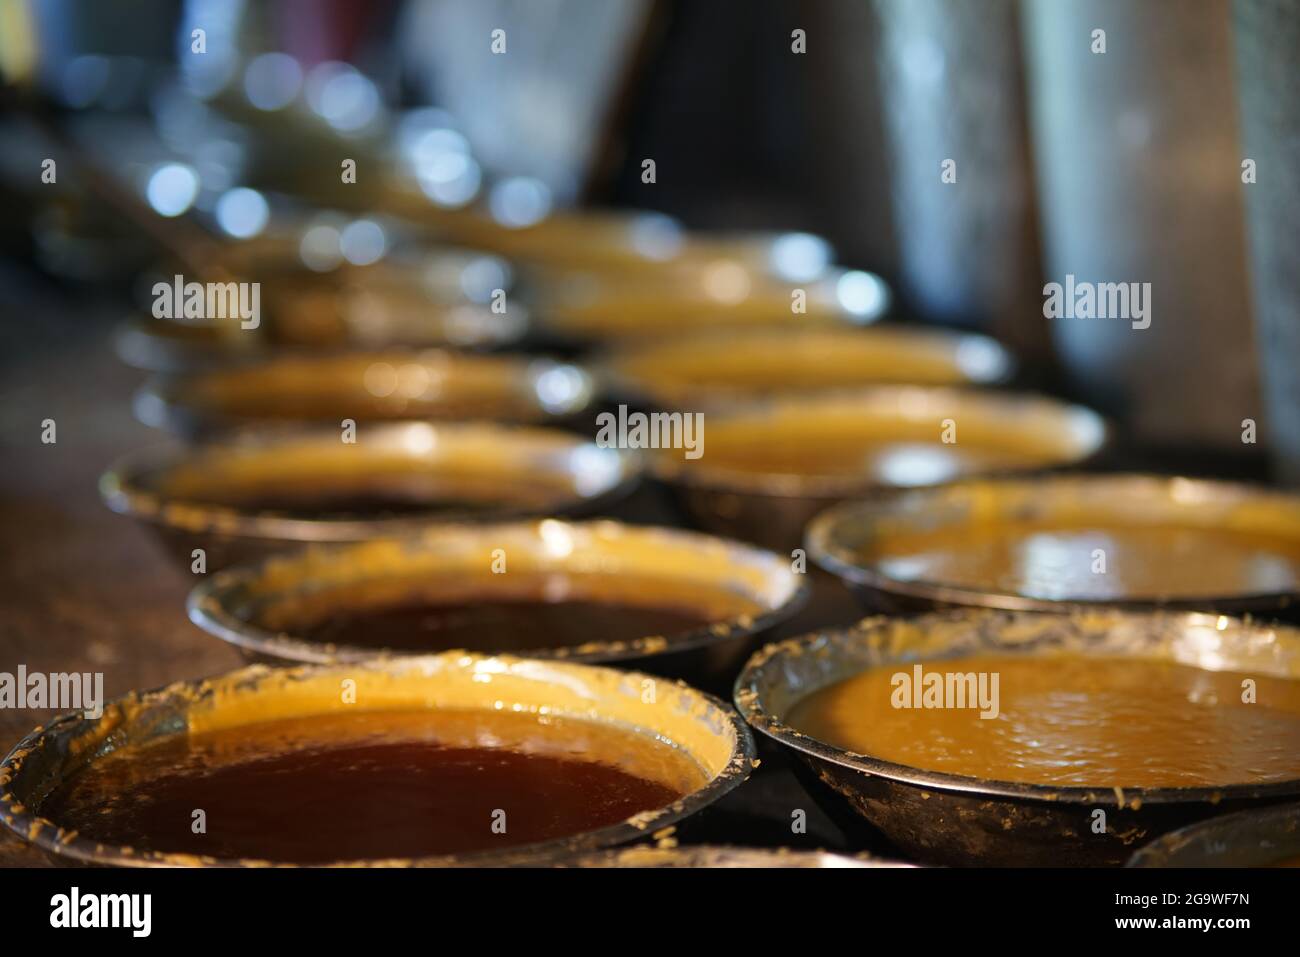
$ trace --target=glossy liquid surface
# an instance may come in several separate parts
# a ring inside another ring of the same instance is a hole
[[[710,467],[763,475],[787,475],[803,477],[860,477],[874,483],[907,487],[932,484],[967,475],[1035,467],[1052,461],[1060,454],[1048,449],[991,440],[949,444],[923,440],[913,435],[893,434],[883,428],[878,432],[854,426],[818,426],[811,422],[808,427],[765,430],[718,425],[708,434],[704,456],[699,461]]]
[[[40,807],[42,816],[102,843],[174,853],[306,863],[489,851],[558,838],[618,823],[637,813],[662,807],[705,783],[699,767],[684,754],[649,737],[591,722],[484,710],[426,712],[365,712],[280,720],[158,741],[99,759],[54,792]],[[193,810],[205,811],[207,833],[193,833]]]
[[[463,649],[493,653],[572,647],[591,642],[629,641],[652,636],[669,638],[709,625],[709,619],[685,610],[638,606],[586,600],[541,601],[506,598],[452,603],[418,602],[369,609],[339,610],[309,626],[295,629],[296,635],[310,641],[368,648],[408,651],[435,651]]]
[[[921,769],[1009,782],[1097,787],[1201,787],[1300,779],[1300,681],[1201,669],[1160,660],[1076,656],[978,656],[925,662],[922,673],[998,674],[998,717],[983,720],[978,709],[893,707],[896,674],[913,675],[912,663],[874,668],[817,692],[796,704],[784,723],[819,740],[862,754]],[[1256,704],[1242,703],[1242,681],[1248,677],[1256,681]]]
[[[1300,540],[1219,529],[1178,526],[1095,526],[1065,527],[1049,524],[1011,523],[966,526],[930,533],[881,537],[861,557],[892,579],[950,585],[978,591],[995,591],[1051,600],[1101,600],[1125,598],[1180,598],[1285,592],[1300,589]]]
[[[313,491],[287,491],[283,493],[270,492],[243,496],[233,495],[215,504],[228,505],[252,512],[273,513],[294,519],[347,518],[353,517],[361,519],[392,516],[483,511],[490,510],[493,504],[460,500],[424,499],[406,494],[400,489],[375,488],[370,490],[324,489]]]

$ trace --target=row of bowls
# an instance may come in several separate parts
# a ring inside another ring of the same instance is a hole
[[[590,375],[573,364],[492,354],[278,351],[296,344],[355,347],[357,324],[345,315],[342,336],[286,333],[293,307],[272,315],[245,365],[192,364],[182,378],[152,381],[136,403],[144,420],[213,442],[130,455],[103,477],[105,501],[159,529],[189,567],[212,572],[189,598],[191,618],[254,658],[282,664],[124,698],[97,721],[69,715],[22,741],[0,768],[0,815],[11,828],[58,856],[112,863],[180,863],[170,857],[101,847],[38,817],[49,787],[104,752],[174,733],[252,696],[297,716],[337,711],[339,675],[357,678],[389,708],[430,708],[445,700],[549,710],[633,727],[681,746],[708,772],[708,784],[658,813],[527,851],[528,860],[552,859],[641,837],[700,809],[744,781],[759,754],[745,724],[723,703],[682,683],[645,702],[641,682],[665,675],[716,689],[733,678],[757,636],[795,613],[808,590],[798,560],[714,536],[611,522],[571,523],[558,516],[615,510],[645,471],[674,488],[689,515],[710,532],[787,550],[797,547],[879,607],[988,606],[917,619],[869,619],[846,631],[813,633],[752,656],[735,682],[734,700],[745,721],[804,760],[810,786],[846,824],[865,818],[902,850],[934,863],[1121,863],[1140,841],[1221,810],[1295,794],[1292,784],[1211,790],[1155,789],[1115,797],[1096,789],[1023,786],[919,772],[820,744],[781,722],[795,700],[869,665],[992,647],[1023,655],[1078,648],[1294,674],[1300,642],[1291,630],[1196,614],[1144,613],[1172,603],[1201,610],[1285,612],[1295,594],[1137,594],[1079,602],[902,579],[863,556],[881,523],[925,529],[982,519],[1068,512],[1300,535],[1295,499],[1239,486],[1136,476],[995,478],[985,472],[1034,472],[1086,462],[1103,448],[1107,428],[1092,412],[1046,399],[950,388],[1003,383],[1011,372],[1007,356],[985,339],[848,327],[863,295],[836,273],[830,307],[791,324],[790,282],[766,282],[707,257],[610,283],[565,275],[527,307],[578,342],[620,316],[653,339],[604,351]],[[707,610],[707,629],[561,649],[521,648],[527,659],[463,652],[396,658],[300,640],[294,624],[363,602],[468,581],[488,592],[509,577],[484,574],[484,552],[505,545],[514,572],[628,602],[671,599]],[[660,408],[706,410],[706,456],[694,463],[673,449],[640,455],[545,426],[462,421],[469,410],[513,423],[578,424],[599,393]],[[832,449],[846,460],[883,439],[895,455],[821,472],[783,466]],[[155,366],[215,352],[224,363],[243,350],[205,333]],[[1108,799],[1121,823],[1100,840],[1085,838],[1087,810]],[[133,330],[134,356],[147,356],[181,327],[153,324]],[[954,462],[938,432],[947,419],[960,427],[961,446],[994,454]],[[663,339],[707,312],[730,331]],[[576,289],[593,304],[586,327],[558,303]],[[515,254],[554,261],[559,229]],[[355,419],[357,442],[340,441],[340,419]],[[773,378],[791,381],[796,394],[768,393]],[[702,287],[697,310],[675,292]],[[863,387],[860,378],[925,384]],[[1145,611],[1134,616],[1105,609],[1116,603]],[[780,315],[784,329],[755,328]]]
[[[823,241],[804,234],[728,238],[701,249],[689,243],[668,258],[634,253],[626,268],[609,269],[599,254],[605,247],[584,248],[563,262],[506,260],[495,254],[430,243],[426,235],[390,221],[366,219],[365,225],[398,244],[384,258],[361,265],[345,261],[337,248],[329,265],[317,262],[321,232],[338,238],[340,223],[320,224],[320,216],[300,218],[279,235],[254,239],[234,248],[213,265],[213,280],[235,275],[261,285],[259,320],[251,329],[232,322],[163,316],[155,309],[157,284],[172,288],[177,273],[202,281],[180,265],[160,263],[141,280],[138,298],[146,316],[125,322],[116,341],[120,356],[131,365],[150,371],[183,372],[258,356],[358,348],[448,346],[479,351],[512,348],[571,350],[609,342],[645,342],[705,330],[730,333],[767,328],[835,331],[869,326],[888,314],[891,300],[887,285],[873,273],[829,267]],[[605,226],[606,231],[635,237],[652,217],[642,213]],[[553,253],[575,243],[569,229],[538,247]],[[553,228],[549,220],[527,230],[544,233]],[[787,264],[792,249],[798,266]]]
[[[976,650],[1035,656],[1067,651],[1164,658],[1201,666],[1300,676],[1300,632],[1213,616],[1109,612],[1084,615],[962,611],[910,619],[868,619],[852,629],[806,636],[766,648],[750,659],[735,686],[737,713],[710,695],[642,673],[567,662],[452,652],[431,656],[379,657],[343,664],[270,668],[254,666],[220,677],[127,696],[108,705],[101,719],[70,713],[25,737],[0,766],[0,820],[21,836],[62,861],[125,865],[267,866],[285,862],[265,859],[202,859],[161,851],[104,845],[41,817],[41,804],[54,788],[102,757],[198,728],[237,727],[250,720],[335,716],[348,707],[337,692],[342,680],[350,681],[371,708],[425,713],[443,708],[530,711],[610,724],[674,744],[704,770],[706,782],[670,804],[621,823],[526,847],[394,862],[429,866],[575,863],[592,850],[644,839],[700,811],[744,782],[758,762],[754,740],[741,719],[798,756],[810,792],[853,839],[866,834],[864,821],[904,852],[929,864],[1064,866],[1131,863],[1154,867],[1180,863],[1278,865],[1300,856],[1295,806],[1269,806],[1296,796],[1298,782],[1201,788],[1056,787],[970,778],[899,765],[825,744],[784,723],[782,716],[806,695],[868,667],[916,662]],[[1104,833],[1090,826],[1099,807],[1110,816]]]

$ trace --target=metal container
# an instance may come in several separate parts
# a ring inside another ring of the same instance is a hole
[[[752,231],[688,231],[677,219],[659,212],[597,208],[555,210],[528,224],[510,223],[489,207],[475,206],[457,209],[438,208],[411,182],[398,178],[388,183],[379,202],[386,211],[426,230],[437,239],[507,257],[509,261],[533,268],[535,274],[588,273],[622,281],[696,277],[718,264],[726,264],[754,278],[763,276],[807,282],[831,263],[832,249],[824,239],[804,233]]]
[[[591,403],[594,391],[590,375],[575,365],[542,358],[501,355],[472,355],[443,350],[352,352],[322,356],[288,356],[178,377],[154,378],[137,391],[133,407],[140,422],[193,440],[260,424],[335,425],[349,418],[361,426],[385,421],[477,419],[523,423],[558,423],[579,416]]]
[[[874,0],[880,30],[876,63],[889,158],[894,230],[897,236],[903,293],[919,313],[945,322],[977,326],[997,336],[1024,357],[1041,362],[1050,355],[1049,336],[1041,318],[1040,281],[1033,174],[1029,150],[1018,11],[1016,0],[984,0],[976,5],[958,0]]]
[[[1254,181],[1242,187],[1246,206],[1256,339],[1263,376],[1265,418],[1259,426],[1274,454],[1278,473],[1289,484],[1300,484],[1300,382],[1294,358],[1300,351],[1300,245],[1297,241],[1296,223],[1300,216],[1300,174],[1295,155],[1300,132],[1300,8],[1277,0],[1233,0],[1237,84],[1241,115],[1243,158],[1254,162]]]
[[[913,490],[837,506],[818,516],[807,529],[806,544],[810,558],[843,581],[870,611],[899,614],[957,606],[1055,612],[1102,606],[1148,612],[1158,608],[1276,616],[1293,616],[1300,593],[1295,587],[1219,591],[1193,595],[1175,586],[1178,567],[1197,561],[1197,555],[1171,551],[1163,560],[1150,559],[1146,565],[1170,569],[1171,583],[1163,593],[1124,593],[1102,596],[1029,594],[994,580],[999,570],[990,567],[985,585],[928,580],[885,567],[870,549],[885,536],[948,534],[958,550],[978,529],[1025,521],[1050,528],[1056,522],[1064,532],[1093,529],[1181,529],[1211,535],[1252,534],[1295,543],[1295,553],[1300,556],[1300,497],[1244,484],[1174,477],[1117,474],[1047,476],[1031,479],[969,480],[931,489]],[[1038,577],[1059,591],[1071,573],[1059,565],[1060,547],[1052,549],[1050,571],[1045,564]]]
[[[705,417],[703,456],[689,461],[679,449],[658,450],[650,462],[655,475],[673,486],[691,516],[707,531],[758,543],[783,552],[800,545],[807,522],[831,504],[900,487],[936,484],[960,476],[962,469],[949,467],[944,450],[968,446],[1018,450],[1024,454],[1021,466],[1004,466],[991,471],[1030,471],[1077,465],[1099,453],[1108,437],[1105,423],[1090,410],[1041,397],[994,392],[937,388],[881,386],[814,396],[781,396],[711,411]],[[758,450],[785,445],[797,450],[822,450],[844,441],[899,443],[900,454],[878,475],[864,467],[860,474],[802,475],[729,467],[715,452],[721,443],[738,450]],[[955,423],[957,442],[947,446],[941,441],[948,419]]]
[[[279,861],[219,860],[101,845],[40,817],[42,803],[60,782],[111,750],[135,747],[166,737],[264,720],[334,714],[353,706],[342,702],[339,687],[343,677],[355,681],[359,698],[372,710],[438,713],[439,709],[494,709],[501,705],[609,724],[675,745],[697,762],[708,781],[702,787],[667,806],[608,827],[508,851],[414,859],[337,862],[353,866],[446,866],[462,864],[543,863],[552,858],[637,840],[702,809],[746,780],[754,761],[753,740],[744,724],[724,703],[680,683],[658,682],[655,696],[643,695],[643,682],[657,680],[642,675],[591,666],[456,653],[442,655],[286,669],[255,666],[204,681],[179,683],[157,691],[133,693],[107,705],[100,720],[70,712],[22,739],[0,765],[0,820],[13,832],[65,863],[127,866],[281,866]],[[340,796],[340,810],[346,814],[346,796]]]
[[[240,361],[290,354],[310,355],[352,347],[366,348],[446,346],[464,349],[492,349],[518,344],[528,327],[522,307],[501,315],[481,305],[402,302],[391,297],[360,292],[344,301],[333,293],[318,291],[299,300],[304,320],[294,329],[269,329],[261,334],[240,329],[238,322],[225,324],[136,317],[123,322],[115,333],[115,350],[122,361],[134,368],[168,374],[185,373],[223,367]],[[262,321],[283,327],[269,316]]]
[[[773,849],[700,845],[672,847],[639,846],[593,853],[558,862],[556,866],[586,868],[719,868],[768,869],[907,868],[915,865],[861,855],[849,856],[822,851],[799,851],[782,848]]]
[[[474,261],[486,261],[490,257],[447,254],[430,258],[430,264],[403,277],[399,269],[372,267],[345,269],[323,274],[280,268],[267,275],[264,262],[260,272],[241,272],[239,263],[229,265],[234,276],[255,276],[260,284],[260,315],[255,328],[244,328],[241,320],[158,319],[150,315],[132,317],[117,328],[116,353],[130,367],[165,373],[192,372],[246,360],[286,354],[312,355],[354,348],[414,348],[447,346],[480,350],[515,345],[529,332],[529,310],[515,297],[502,312],[457,290],[440,289],[457,274],[467,277]],[[172,286],[175,268],[155,276]],[[499,277],[475,282],[502,282],[510,294],[510,283]],[[490,295],[490,289],[475,290],[474,295]]]
[[[1228,0],[1167,0],[1135,4],[1122,0],[1060,0],[1023,4],[1032,138],[1034,143],[1047,281],[1068,289],[1073,276],[1077,296],[1082,283],[1150,284],[1145,316],[1080,317],[1074,308],[1050,320],[1059,356],[1081,398],[1123,420],[1137,441],[1149,447],[1248,452],[1258,448],[1242,444],[1242,419],[1258,417],[1259,403],[1255,350],[1251,340],[1243,213]],[[1105,312],[1124,313],[1121,301]]]
[[[1300,631],[1202,614],[1141,615],[1112,612],[1064,615],[966,610],[905,619],[869,618],[846,630],[817,633],[766,647],[752,658],[736,682],[735,704],[752,727],[801,755],[811,789],[825,798],[827,810],[850,829],[867,821],[907,854],[928,863],[959,865],[1064,866],[1121,865],[1138,846],[1170,830],[1207,817],[1300,795],[1300,781],[1202,788],[1059,787],[982,779],[904,766],[820,742],[783,723],[792,706],[822,688],[876,666],[938,660],[972,653],[1042,656],[1064,652],[1172,660],[1213,670],[1238,670],[1300,679]],[[1093,833],[1093,811],[1104,808],[1108,822],[1104,834]]]
[[[710,624],[675,636],[646,635],[633,641],[612,641],[593,631],[588,642],[570,647],[534,647],[516,652],[531,658],[606,663],[687,679],[706,687],[729,687],[742,661],[753,650],[755,638],[796,613],[806,597],[806,587],[785,559],[752,547],[689,532],[604,521],[575,524],[549,519],[508,525],[434,526],[406,540],[384,540],[339,547],[317,547],[250,566],[228,569],[205,579],[188,597],[190,620],[256,661],[328,663],[363,660],[380,654],[373,649],[325,644],[298,637],[301,627],[341,610],[390,607],[411,601],[518,600],[521,596],[563,604],[565,600],[605,600],[630,606],[696,609]],[[487,558],[499,549],[508,560],[507,573],[497,574]]]
[[[1300,804],[1289,803],[1282,805],[1232,814],[1197,823],[1162,836],[1139,850],[1127,863],[1128,867],[1150,868],[1264,867],[1300,865]]]
[[[1007,381],[1015,365],[1007,351],[987,337],[903,326],[878,325],[861,329],[803,328],[689,334],[671,339],[611,349],[593,361],[593,370],[604,391],[641,404],[669,409],[694,409],[777,394],[817,392],[877,384],[986,385]]]
[[[165,373],[186,372],[250,358],[356,349],[443,347],[490,349],[517,344],[529,331],[529,312],[517,292],[512,267],[497,258],[469,250],[413,244],[391,225],[385,241],[400,244],[389,256],[363,267],[344,261],[341,234],[348,224],[345,218],[323,214],[318,220],[298,219],[268,235],[221,247],[211,275],[197,275],[184,261],[155,263],[139,280],[137,300],[144,314],[127,320],[117,332],[118,356],[134,367]],[[158,283],[173,291],[178,273],[188,281],[244,279],[258,284],[259,313],[255,327],[237,318],[164,318],[154,313]],[[321,246],[312,255],[325,260],[307,267],[303,248]],[[496,290],[506,293],[505,309],[493,308]],[[314,229],[324,237],[308,243]]]
[[[100,492],[109,508],[150,524],[187,567],[195,560],[194,549],[203,549],[208,572],[310,543],[351,542],[410,534],[434,522],[498,521],[510,518],[597,512],[629,492],[639,478],[642,463],[633,453],[600,447],[558,430],[469,423],[407,423],[362,427],[354,444],[343,443],[338,429],[240,434],[229,441],[185,449],[164,447],[142,450],[120,460],[100,479]],[[378,512],[300,517],[238,504],[240,494],[253,500],[269,491],[331,489],[363,497],[385,482],[405,490],[411,507],[402,514]]]
[[[565,273],[533,284],[531,291],[538,332],[559,340],[579,344],[607,341],[645,341],[704,330],[741,331],[752,328],[849,327],[868,325],[885,316],[892,300],[884,281],[872,273],[831,269],[805,279],[785,279],[763,275],[733,258],[704,261],[695,266],[632,278],[612,277],[605,273]]]

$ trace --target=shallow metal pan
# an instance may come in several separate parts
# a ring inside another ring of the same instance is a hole
[[[1190,595],[1175,589],[1179,567],[1197,557],[1171,553],[1160,563],[1170,577],[1167,593],[1047,597],[1011,590],[991,580],[985,587],[901,577],[883,567],[872,555],[873,543],[892,535],[950,533],[953,548],[962,548],[963,530],[1011,522],[1059,523],[1064,529],[1157,527],[1258,534],[1281,540],[1294,539],[1300,556],[1300,496],[1262,487],[1220,481],[1135,474],[1057,475],[1021,479],[969,480],[931,489],[917,489],[840,505],[820,514],[807,529],[806,544],[810,559],[842,580],[872,612],[904,613],[956,606],[1045,611],[1107,606],[1139,611],[1159,608],[1292,617],[1300,594],[1294,589],[1222,590]]]
[[[309,549],[248,566],[227,569],[205,579],[188,597],[189,616],[200,628],[232,644],[254,661],[330,663],[362,660],[380,655],[375,649],[326,644],[302,638],[295,630],[338,609],[381,608],[408,601],[513,600],[523,594],[563,604],[565,597],[698,609],[711,623],[683,634],[614,642],[594,631],[583,645],[508,650],[533,658],[612,664],[687,679],[700,686],[727,690],[757,637],[796,613],[807,595],[804,580],[783,558],[753,547],[690,532],[605,521],[574,523],[545,519],[532,523],[433,526],[409,538]],[[488,558],[498,550],[509,559],[504,574],[495,573]]]
[[[679,449],[658,450],[651,458],[652,472],[675,490],[691,517],[706,530],[785,551],[801,545],[807,522],[830,505],[903,487],[932,485],[957,478],[943,453],[955,447],[1007,450],[1018,464],[991,468],[992,472],[1033,472],[1079,465],[1099,454],[1109,434],[1104,421],[1090,410],[1043,397],[1001,392],[913,386],[880,386],[812,396],[781,396],[704,412],[703,456],[689,461]],[[885,440],[907,446],[885,474],[876,474],[864,465],[860,473],[808,474],[735,467],[718,451],[719,445],[747,453],[787,444],[797,450],[813,450],[846,440],[866,447]],[[956,423],[956,446],[942,443],[946,420]]]
[[[40,817],[41,804],[58,784],[109,749],[119,750],[198,728],[238,726],[239,722],[334,713],[353,706],[342,703],[338,690],[342,677],[356,681],[359,696],[377,710],[435,711],[439,708],[496,708],[502,700],[523,708],[611,724],[669,742],[685,751],[704,770],[705,785],[667,806],[602,829],[506,851],[412,859],[339,862],[354,866],[444,866],[469,864],[542,863],[562,856],[639,840],[696,812],[743,783],[753,767],[754,753],[751,734],[730,707],[685,685],[661,680],[652,701],[642,691],[646,676],[586,665],[455,653],[441,655],[286,669],[255,666],[199,682],[182,682],[157,691],[134,693],[105,706],[103,718],[89,719],[78,713],[65,714],[21,740],[0,765],[0,822],[62,863],[128,866],[280,866],[280,862],[204,858],[101,845]],[[346,813],[346,796],[340,796],[340,811]]]
[[[361,423],[392,421],[470,419],[539,424],[573,421],[593,400],[592,378],[578,366],[542,358],[504,355],[472,355],[443,350],[350,351],[322,356],[287,356],[181,376],[154,378],[137,392],[134,402],[135,415],[142,423],[194,439],[260,424],[339,425],[345,418]]]
[[[982,779],[900,765],[817,741],[784,723],[790,708],[813,692],[875,666],[933,660],[978,653],[1042,655],[1064,651],[1115,656],[1160,657],[1214,670],[1244,670],[1300,679],[1300,631],[1282,626],[1267,627],[1220,616],[1196,614],[1135,614],[1102,611],[1064,615],[962,609],[910,619],[867,618],[850,629],[813,634],[766,647],[751,659],[736,682],[735,701],[742,714],[755,729],[802,757],[810,789],[849,831],[869,823],[908,855],[928,863],[959,865],[1067,866],[1123,864],[1137,847],[1168,831],[1210,816],[1300,796],[1300,780],[1206,788],[1161,788],[1061,787]],[[1092,832],[1093,812],[1100,807],[1108,815],[1105,833]]]
[[[546,515],[590,514],[601,511],[631,491],[642,469],[636,454],[601,447],[559,430],[474,423],[404,423],[358,427],[355,444],[344,443],[338,429],[241,433],[223,442],[189,448],[161,447],[143,450],[120,459],[100,480],[100,492],[109,508],[149,524],[188,568],[195,559],[194,549],[204,549],[207,572],[311,543],[352,542],[410,534],[432,523],[491,521]],[[410,489],[412,508],[400,514],[371,513],[297,517],[239,504],[230,494],[244,492],[253,500],[266,488],[311,490],[326,485],[363,495],[378,482],[392,481]],[[468,511],[456,502],[477,501],[480,506]]]

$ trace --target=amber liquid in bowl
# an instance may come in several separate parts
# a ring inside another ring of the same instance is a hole
[[[860,558],[894,580],[923,582],[980,591],[994,591],[1050,600],[1112,600],[1130,598],[1188,598],[1227,595],[1283,593],[1300,589],[1300,542],[1293,538],[1210,527],[1073,525],[1045,522],[1007,522],[965,525],[952,529],[881,536],[865,547]],[[1105,558],[1104,568],[1098,564],[1098,553]]]
[[[340,609],[320,620],[294,630],[297,636],[309,641],[354,647],[408,651],[436,651],[465,649],[495,653],[576,647],[591,642],[628,642],[647,637],[671,638],[708,626],[711,619],[695,611],[670,607],[636,606],[607,601],[572,599],[555,601],[506,596],[456,602],[414,601],[376,608]]]
[[[969,707],[895,707],[900,674],[913,678],[914,662],[898,663],[871,669],[818,691],[796,704],[784,721],[787,725],[825,743],[908,767],[998,781],[1056,786],[1115,787],[1210,787],[1277,782],[1300,778],[1300,681],[1254,674],[1207,670],[1163,660],[1075,655],[1031,656],[987,655],[922,662],[922,673],[998,676],[997,717],[982,718],[980,709]],[[1254,682],[1254,704],[1243,701],[1247,678]],[[956,698],[932,699],[952,705]]]
[[[704,784],[704,772],[687,755],[647,735],[584,720],[484,710],[440,710],[420,712],[364,712],[295,718],[161,739],[99,758],[57,788],[41,805],[40,815],[84,838],[141,850],[304,864],[486,852],[565,837],[619,823],[638,813],[663,807]],[[203,831],[196,833],[196,810],[203,811]]]
[[[287,493],[283,495],[266,494],[244,497],[232,497],[231,504],[244,510],[259,513],[273,513],[287,518],[307,520],[359,518],[366,519],[428,514],[486,511],[492,507],[484,503],[452,500],[425,501],[405,496],[398,489],[387,495],[384,489],[377,488],[370,490],[327,490],[318,494]]]
[[[215,489],[192,497],[205,505],[237,509],[244,512],[273,515],[294,520],[368,520],[408,516],[450,514],[485,515],[514,510],[535,510],[556,502],[555,488],[540,485],[530,490],[523,487],[467,489],[418,479],[390,480],[376,476],[332,483],[320,480],[311,485],[299,481],[281,484],[266,483],[263,487]]]

